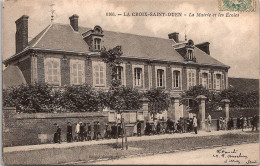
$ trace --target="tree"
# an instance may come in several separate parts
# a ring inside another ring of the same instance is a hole
[[[107,51],[105,47],[103,47],[100,54],[101,54],[101,57],[105,63],[109,64],[111,71],[111,75],[112,79],[111,82],[111,86],[108,93],[109,97],[108,105],[110,108],[111,109],[115,109],[117,113],[119,113],[121,116],[121,124],[123,127],[122,111],[121,111],[124,106],[124,100],[121,95],[121,91],[122,89],[120,88],[121,82],[122,81],[118,79],[117,66],[121,66],[120,65],[122,62],[121,56],[123,53],[121,49],[121,46],[116,46],[116,47]],[[122,150],[123,148],[123,133],[122,135]],[[117,135],[118,133],[118,124],[117,126]],[[118,144],[118,135],[117,137],[117,146]]]
[[[160,88],[156,88],[156,89],[149,90],[145,93],[145,97],[147,97],[149,101],[149,110],[151,114],[155,117],[154,115],[158,113],[167,109],[168,108],[169,98],[169,94],[164,91],[164,90]]]
[[[121,80],[118,79],[118,73],[116,72],[117,68],[118,65],[119,67],[122,62],[122,58],[121,57],[123,53],[121,49],[121,46],[116,46],[116,47],[107,51],[105,47],[104,46],[101,50],[101,57],[105,63],[109,64],[111,71],[112,80],[111,83],[111,87],[114,88],[119,87],[121,84]]]
[[[220,93],[218,92],[207,89],[201,85],[197,85],[192,87],[183,94],[182,97],[185,98],[189,97],[192,98],[192,104],[190,105],[192,113],[197,113],[199,110],[198,103],[196,103],[196,97],[200,95],[203,95],[207,97],[206,102],[206,110],[213,110],[217,108],[219,106],[221,99]]]

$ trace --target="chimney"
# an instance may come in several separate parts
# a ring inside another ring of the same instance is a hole
[[[78,20],[79,16],[75,14],[73,15],[70,17],[69,16],[70,22],[70,24],[74,30],[74,31],[78,31]]]
[[[29,16],[25,15],[24,15],[19,18],[19,19],[15,21],[16,25],[16,32],[15,36],[16,44],[16,53],[18,53],[22,51],[23,49],[27,47],[28,43],[28,20]]]
[[[208,54],[209,55],[210,55],[209,44],[211,43],[207,42],[205,42],[203,43],[197,44],[196,47],[200,49],[204,52]]]
[[[179,33],[177,32],[173,32],[175,33],[168,34],[169,39],[173,39],[177,44],[179,41]]]

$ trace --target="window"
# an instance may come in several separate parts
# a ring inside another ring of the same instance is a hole
[[[213,74],[213,89],[216,89],[216,74]]]
[[[133,85],[141,87],[142,85],[142,68],[134,68],[134,76],[135,84]]]
[[[94,76],[93,80],[94,82],[94,86],[105,86],[106,76],[105,63],[103,62],[93,62],[93,72]]]
[[[188,60],[193,60],[193,49],[189,49],[188,48],[187,53]]]
[[[94,46],[95,50],[101,50],[101,39],[97,38],[95,38],[94,41]]]
[[[157,87],[164,87],[164,70],[162,69],[157,69]]]
[[[124,74],[124,67],[120,66],[117,66],[116,69],[116,76],[117,80],[120,80],[121,81],[121,85],[125,85]]]
[[[206,73],[202,73],[202,86],[206,88],[208,88],[208,74]]]
[[[56,58],[45,58],[44,64],[45,66],[45,82],[52,85],[60,86],[60,59]]]
[[[187,71],[188,75],[187,73],[188,79],[187,77],[188,83],[188,87],[186,88],[190,89],[189,88],[196,85],[196,70],[192,69],[194,70],[191,69]]]
[[[132,64],[132,72],[133,84],[133,88],[137,87],[142,88],[144,88],[144,65],[140,65]]]
[[[180,71],[173,71],[173,87],[176,88],[180,88]]]
[[[148,73],[149,85],[149,89],[153,88],[152,87],[152,66],[150,65],[148,65]]]
[[[85,72],[84,67],[85,69],[84,61],[82,60],[70,60],[70,79],[71,77],[70,81],[72,85],[80,85],[84,83],[85,83]]]
[[[221,86],[220,88],[221,84],[221,74],[216,74],[216,90],[220,90]]]
[[[221,89],[224,90],[225,88],[224,74],[221,74]]]
[[[212,82],[211,73],[208,73],[208,88],[211,89],[212,89]]]

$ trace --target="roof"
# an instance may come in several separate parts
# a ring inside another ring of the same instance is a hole
[[[109,31],[103,30],[104,38],[103,36],[104,45],[107,49],[111,49],[118,45],[122,46],[123,56],[125,57],[129,57],[145,59],[158,60],[178,62],[184,62],[184,58],[173,48],[174,41],[172,40],[161,38],[144,36],[132,34]],[[81,34],[92,29],[91,28],[79,27],[79,32],[75,32],[69,24],[52,23],[48,26],[34,38],[29,42],[27,49],[33,48],[38,49],[75,52],[86,53],[90,53],[89,46],[83,39]],[[227,66],[208,55],[196,47],[194,54],[199,64],[216,65],[220,66],[227,67]]]
[[[228,78],[229,86],[230,88],[234,88],[242,92],[248,92],[255,91],[259,91],[259,79],[255,79],[241,78],[234,78],[230,77]]]
[[[82,39],[81,35],[79,32],[75,32],[70,25],[66,25],[57,23],[53,23],[46,28],[45,29],[40,36],[38,35],[33,39],[32,40],[34,41],[29,43],[29,47],[34,48],[40,48],[54,50],[72,51],[79,52],[89,52],[89,47],[86,42]],[[37,38],[38,40],[34,39]]]
[[[196,62],[200,64],[211,65],[217,65],[229,67],[229,66],[226,65],[217,60],[210,55],[209,55],[197,47],[196,46],[197,45],[208,43],[210,42],[203,42],[205,43],[201,43],[194,45],[195,47],[194,48],[193,54],[196,58]],[[185,51],[183,46],[187,43],[187,41],[175,43],[177,42],[173,41],[174,43],[174,45],[178,46],[178,45],[181,47],[176,47],[176,48],[180,54],[184,54],[187,52]]]
[[[200,49],[196,47],[195,46],[193,54],[196,58],[197,63],[202,64],[218,65],[221,65],[225,66],[226,65],[222,63],[214,58],[210,55],[209,55]]]
[[[3,89],[5,89],[9,87],[17,86],[22,84],[26,84],[26,81],[20,69],[16,66],[12,65],[8,65],[7,68],[4,69],[3,74]]]

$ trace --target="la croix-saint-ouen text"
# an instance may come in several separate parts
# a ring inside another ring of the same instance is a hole
[[[129,17],[148,16],[157,16],[162,17],[166,16],[171,17],[183,17],[181,16],[188,17],[239,17],[239,13],[232,13],[228,12],[218,13],[188,13],[188,14],[180,12],[124,12],[120,13],[110,12],[106,12],[106,16],[122,16]]]

